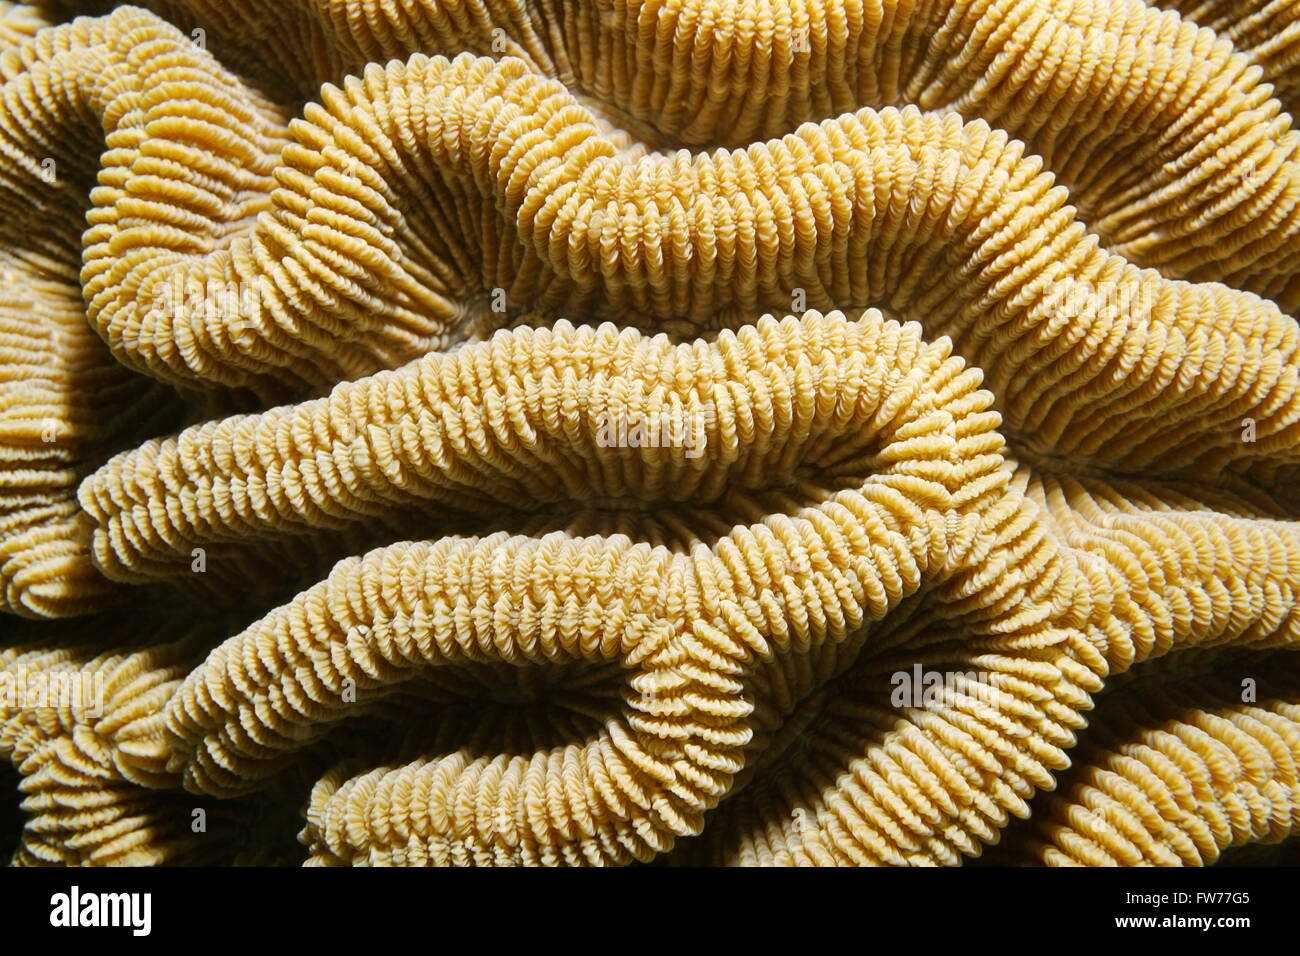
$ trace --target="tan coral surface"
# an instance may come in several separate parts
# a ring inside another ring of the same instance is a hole
[[[1300,138],[1289,113],[1300,95],[1300,15],[1294,2],[718,0],[408,0],[150,0],[139,6],[68,2],[0,5],[0,755],[16,769],[23,825],[14,864],[699,865],[1205,864],[1300,833],[1300,325]]]

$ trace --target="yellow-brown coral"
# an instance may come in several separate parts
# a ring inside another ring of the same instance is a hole
[[[27,617],[0,646],[0,678],[101,686],[96,710],[0,696],[0,752],[18,769],[26,819],[16,863],[600,864],[953,865],[984,854],[1015,863],[1212,864],[1224,850],[1287,839],[1300,823],[1295,647],[1300,639],[1300,326],[1300,133],[1292,129],[1298,21],[1289,3],[1174,3],[1187,18],[1132,0],[965,3],[607,0],[553,2],[150,0],[139,7],[102,3],[0,8],[0,612]],[[947,678],[937,695],[897,693],[923,672]],[[1246,701],[1224,679],[1255,680],[1266,667],[1271,687]],[[188,826],[198,810],[215,816],[210,835]]]

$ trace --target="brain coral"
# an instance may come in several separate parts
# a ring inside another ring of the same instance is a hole
[[[63,0],[0,9],[0,752],[19,777],[15,864],[690,865],[1204,865],[1230,853],[1264,854],[1300,828],[1300,261],[1300,7],[1291,1],[961,0],[482,0],[149,0],[137,6]]]

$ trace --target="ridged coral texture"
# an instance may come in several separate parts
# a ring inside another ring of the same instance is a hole
[[[17,864],[542,865],[1212,865],[1228,850],[1300,840],[1300,294],[1300,4],[1293,0],[475,0],[145,0],[139,6],[70,1],[0,5],[0,755],[18,774]]]

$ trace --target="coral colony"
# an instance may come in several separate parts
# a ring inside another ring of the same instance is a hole
[[[21,781],[16,864],[598,865],[1213,864],[1232,852],[1283,860],[1300,821],[1300,248],[1300,6],[1235,0],[992,0],[533,0],[295,0],[52,0],[0,6],[0,751]],[[70,887],[64,925],[149,926],[149,912]]]

